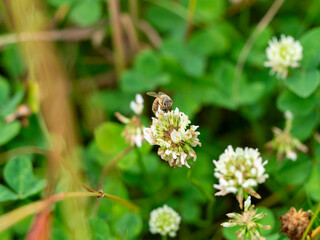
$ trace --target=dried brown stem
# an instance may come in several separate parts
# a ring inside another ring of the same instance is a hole
[[[121,22],[124,30],[125,30],[128,40],[128,42],[133,54],[137,53],[139,50],[140,49],[139,42],[135,27],[133,21],[129,15],[127,14],[122,14],[121,17]]]
[[[23,42],[42,41],[78,41],[90,39],[92,37],[92,33],[96,30],[96,27],[92,27],[88,28],[72,28],[61,30],[53,30],[33,32],[29,32],[13,33],[7,34],[0,36],[0,49],[7,45],[19,43]]]
[[[140,21],[138,26],[140,30],[144,33],[149,40],[152,45],[156,48],[157,48],[161,45],[162,41],[161,37],[158,33],[148,22],[144,21]]]
[[[188,39],[192,32],[193,26],[194,18],[197,2],[197,0],[189,0],[189,2],[187,18],[186,23],[187,21],[186,32],[186,39]]]
[[[24,146],[26,147],[21,147],[9,150],[5,152],[0,153],[0,165],[5,163],[6,162],[10,159],[23,155],[30,154],[40,154],[44,155],[48,154],[48,150],[34,146]]]
[[[120,75],[123,70],[125,66],[124,49],[123,37],[120,20],[120,8],[118,0],[107,0],[108,4],[110,19],[111,26],[112,38],[114,49],[115,66],[117,71],[118,76]]]
[[[133,149],[133,146],[129,146],[118,155],[105,166],[102,171],[99,178],[99,187],[102,187],[104,179],[108,171],[122,158],[127,154]]]
[[[34,202],[21,207],[11,211],[11,212],[5,214],[0,217],[0,232],[1,232],[9,228],[23,219],[28,216],[34,214],[43,210],[47,208],[52,204],[59,201],[72,198],[87,197],[101,197],[115,201],[121,204],[134,211],[137,211],[139,208],[135,205],[123,199],[116,196],[111,195],[97,192],[68,192],[66,193],[59,193],[51,196],[45,199]]]

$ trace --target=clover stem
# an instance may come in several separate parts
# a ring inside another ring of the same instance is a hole
[[[319,215],[320,209],[320,201],[317,206],[313,216],[310,221],[310,222],[305,231],[303,235],[302,240],[304,240],[306,237],[308,233],[311,228],[313,223],[317,217],[318,213]],[[317,232],[316,231],[315,236],[313,236],[314,233],[312,233],[312,240],[314,238],[316,239],[317,235],[319,235],[319,233],[317,233],[319,230],[317,230]]]

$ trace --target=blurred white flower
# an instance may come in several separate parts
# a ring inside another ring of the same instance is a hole
[[[292,126],[293,115],[290,111],[286,111],[284,115],[286,120],[285,124],[285,128],[284,130],[274,127],[272,129],[274,135],[273,139],[266,144],[266,145],[269,149],[274,150],[277,152],[277,160],[281,160],[285,157],[292,160],[292,161],[296,161],[297,159],[297,151],[305,152],[309,149],[290,133]]]
[[[218,161],[213,160],[214,165],[216,166],[215,171],[215,177],[219,179],[219,184],[214,184],[214,187],[220,191],[215,194],[217,196],[222,196],[227,194],[232,193],[236,195],[239,202],[241,209],[245,192],[257,198],[261,198],[259,194],[252,189],[259,184],[264,183],[269,176],[265,174],[265,170],[264,165],[266,165],[268,161],[263,161],[257,149],[247,148],[243,149],[238,147],[234,152],[233,146],[228,146],[228,147],[223,154],[221,154]]]
[[[257,213],[255,209],[254,210],[254,205],[251,205],[251,198],[250,195],[246,201],[245,200],[244,207],[245,205],[243,214],[233,213],[228,213],[227,216],[232,219],[227,222],[220,224],[224,227],[229,227],[240,226],[241,228],[235,233],[238,237],[239,240],[245,239],[258,240],[264,240],[265,238],[261,236],[260,231],[261,227],[263,229],[271,229],[271,227],[269,226],[263,226],[262,224],[258,223],[257,224],[257,220],[262,219],[262,218],[267,215],[263,213]]]
[[[290,120],[289,121],[293,120],[293,116],[292,112],[287,110],[288,111],[285,111],[284,115],[286,120]]]
[[[285,79],[287,76],[289,67],[296,68],[300,66],[299,62],[302,58],[302,51],[303,49],[299,41],[295,41],[294,37],[289,36],[281,35],[281,39],[279,41],[274,37],[270,42],[269,40],[269,45],[266,51],[267,56],[268,60],[264,64],[265,67],[271,67],[271,73],[276,75],[279,78]]]
[[[125,124],[126,124],[125,128],[122,133],[126,140],[126,142],[128,142],[133,146],[141,147],[144,140],[143,131],[144,126],[143,125],[139,117],[143,110],[143,99],[141,95],[140,94],[136,94],[136,102],[132,101],[131,101],[130,105],[131,109],[137,114],[130,119],[117,112],[115,114],[119,121]]]
[[[152,118],[152,124],[150,128],[144,128],[144,136],[147,141],[152,145],[159,145],[158,154],[163,160],[168,161],[170,166],[176,166],[180,167],[183,165],[190,167],[187,161],[188,159],[192,158],[196,161],[196,154],[192,147],[201,146],[198,137],[200,133],[195,130],[199,127],[197,126],[191,125],[189,130],[186,129],[190,123],[188,116],[181,112],[177,109],[167,112],[163,112],[160,108],[156,114],[156,118]]]
[[[130,107],[134,112],[135,114],[140,115],[142,112],[144,107],[143,102],[144,104],[143,96],[142,98],[141,94],[136,94],[136,101],[131,101],[130,103]]]
[[[163,206],[154,210],[150,213],[149,228],[151,233],[154,234],[160,234],[163,236],[169,235],[171,237],[175,237],[176,233],[179,229],[179,225],[181,220],[181,218],[177,212],[176,212],[171,208],[166,205]]]

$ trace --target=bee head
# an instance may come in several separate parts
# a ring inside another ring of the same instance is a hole
[[[168,111],[172,110],[172,103],[173,103],[171,99],[165,99],[163,102],[163,104]]]

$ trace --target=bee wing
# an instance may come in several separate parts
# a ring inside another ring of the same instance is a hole
[[[162,92],[160,92],[159,91],[158,96],[163,96],[161,95],[167,96],[168,96],[168,95]]]
[[[157,99],[158,95],[156,92],[148,92],[147,95],[154,97],[156,97]]]
[[[170,98],[171,97],[167,96],[169,95],[162,92],[158,92],[158,96],[166,96]]]

